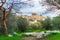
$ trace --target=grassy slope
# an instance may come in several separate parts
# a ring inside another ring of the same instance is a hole
[[[60,34],[59,33],[56,33],[56,34],[51,34],[41,39],[36,39],[36,40],[60,40]],[[31,37],[26,37],[25,40],[30,39]],[[35,38],[34,38],[35,39]]]
[[[9,37],[6,35],[1,36],[0,34],[0,40],[20,40],[25,37],[28,37],[22,33],[18,34],[20,35],[13,35],[13,37]],[[51,34],[43,38],[42,40],[60,40],[60,34],[58,33],[56,34]],[[38,32],[40,32],[39,30]],[[40,38],[40,40],[41,40],[41,39]]]
[[[13,35],[13,37],[9,37],[6,35],[0,36],[0,40],[20,40],[24,37],[25,37],[27,36],[22,33],[18,34],[20,35]]]
[[[13,35],[13,37],[8,37],[7,35],[3,35],[1,36],[0,34],[0,40],[20,40],[25,37],[27,37],[27,35],[25,35],[22,33],[18,34],[20,35]],[[41,30],[26,30],[26,32],[41,32]]]
[[[21,38],[17,36],[10,37],[6,36],[0,36],[0,40],[19,40]]]
[[[57,34],[53,34],[49,35],[43,39],[50,40],[60,40],[60,34],[58,32]]]
[[[39,32],[44,31],[46,30],[27,30],[24,32]]]

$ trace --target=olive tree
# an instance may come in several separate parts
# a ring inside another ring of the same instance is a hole
[[[56,30],[60,30],[60,15],[58,16],[53,18],[52,23],[53,29]]]
[[[31,6],[31,4],[29,4],[26,2],[21,2],[21,0],[16,0],[18,1],[14,0],[0,0],[0,9],[2,12],[2,32],[3,34],[7,34],[8,33],[6,23],[6,18],[9,13],[13,11],[15,11],[15,13],[20,11],[20,8],[23,6],[21,5],[27,6],[25,5]]]
[[[18,29],[19,31],[24,32],[25,31],[27,26],[29,23],[26,18],[18,17],[17,23]]]
[[[51,22],[52,22],[50,18],[51,17],[47,17],[44,21],[41,21],[43,27],[42,28],[46,30],[51,30],[52,29]]]
[[[60,8],[60,0],[45,0],[50,4],[57,6],[56,7]]]

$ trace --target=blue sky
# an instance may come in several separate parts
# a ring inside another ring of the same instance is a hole
[[[28,4],[26,5],[24,5],[20,4],[22,5],[18,5],[22,7],[17,10],[21,10],[18,12],[21,12],[25,15],[31,15],[32,13],[36,13],[40,15],[40,14],[44,16],[48,16],[52,17],[55,16],[60,13],[59,9],[58,11],[56,7],[51,5],[46,5],[49,4],[44,1],[46,0],[14,0],[15,3],[16,2],[20,2],[18,1],[23,2]],[[8,0],[5,2],[10,3],[14,2],[12,0]],[[7,4],[6,3],[3,7],[7,8],[7,6]],[[53,11],[47,11],[51,9]],[[8,8],[9,6],[10,5],[12,4],[10,4],[9,3]],[[1,5],[1,4],[0,3],[0,5]],[[55,14],[54,15],[54,13],[55,13]]]
[[[33,7],[27,8],[29,7],[24,7],[21,9],[20,10],[22,13],[23,11],[23,14],[29,15],[33,13],[37,13],[37,14],[45,16],[49,16],[52,17],[57,15],[56,12],[57,7],[56,9],[56,7],[51,5],[46,5],[49,4],[44,1],[46,0],[29,0],[31,1],[24,0],[26,1],[23,0],[21,1],[28,2],[31,4],[32,2]],[[51,9],[54,11],[46,11],[50,9]],[[44,6],[43,7],[43,5],[44,5]],[[54,15],[54,13],[55,13],[55,14]]]
[[[45,1],[41,0],[33,0],[29,1],[25,0],[24,2],[28,2],[30,4],[34,6],[29,8],[28,6],[24,7],[21,9],[20,8],[21,12],[26,13],[29,15],[31,13],[36,13],[41,14],[45,12],[47,7],[46,5],[46,7],[41,5],[44,5],[41,3]],[[23,1],[24,0],[22,0],[22,1]]]

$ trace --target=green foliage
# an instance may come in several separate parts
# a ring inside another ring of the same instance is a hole
[[[37,29],[39,30],[27,30],[24,32],[38,32],[38,33],[46,30],[41,30]]]
[[[29,24],[27,28],[27,29],[34,30],[40,30],[41,28],[41,23],[37,22],[33,24]]]
[[[45,0],[50,4],[51,4],[55,6],[59,9],[60,9],[59,4],[60,6],[60,0]]]
[[[17,21],[16,16],[11,13],[7,16],[6,22],[8,31],[8,33],[12,33],[17,30],[17,26],[16,19]]]
[[[60,40],[60,33],[55,33],[57,34],[51,34],[45,37],[44,40]]]
[[[12,35],[12,37],[10,37],[7,35],[0,35],[0,40],[23,40],[21,39],[28,36],[22,33],[18,33],[18,35]]]
[[[58,30],[60,30],[60,15],[58,16],[53,18],[52,23],[53,29]]]
[[[49,30],[53,29],[52,28],[51,24],[51,20],[50,17],[48,17],[43,21],[41,21],[42,25],[42,29]]]
[[[25,31],[28,24],[29,24],[27,20],[27,19],[20,17],[18,17],[17,23],[18,29],[19,31],[24,32]]]

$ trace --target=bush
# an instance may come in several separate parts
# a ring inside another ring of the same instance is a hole
[[[52,23],[53,29],[56,30],[60,30],[60,15],[58,16],[53,18]]]
[[[25,31],[28,24],[29,24],[27,20],[27,19],[20,17],[18,17],[17,23],[18,29],[19,31],[24,32]]]
[[[27,29],[34,30],[40,30],[42,28],[41,23],[37,22],[38,23],[30,24],[28,25]]]
[[[48,17],[43,21],[41,21],[42,25],[42,29],[47,30],[51,30],[52,28],[51,24],[52,20],[51,21],[50,17]]]
[[[16,20],[17,20],[15,16],[16,15],[10,14],[9,14],[6,20],[7,27],[8,31],[8,33],[12,33],[16,31],[17,29],[17,25]]]

